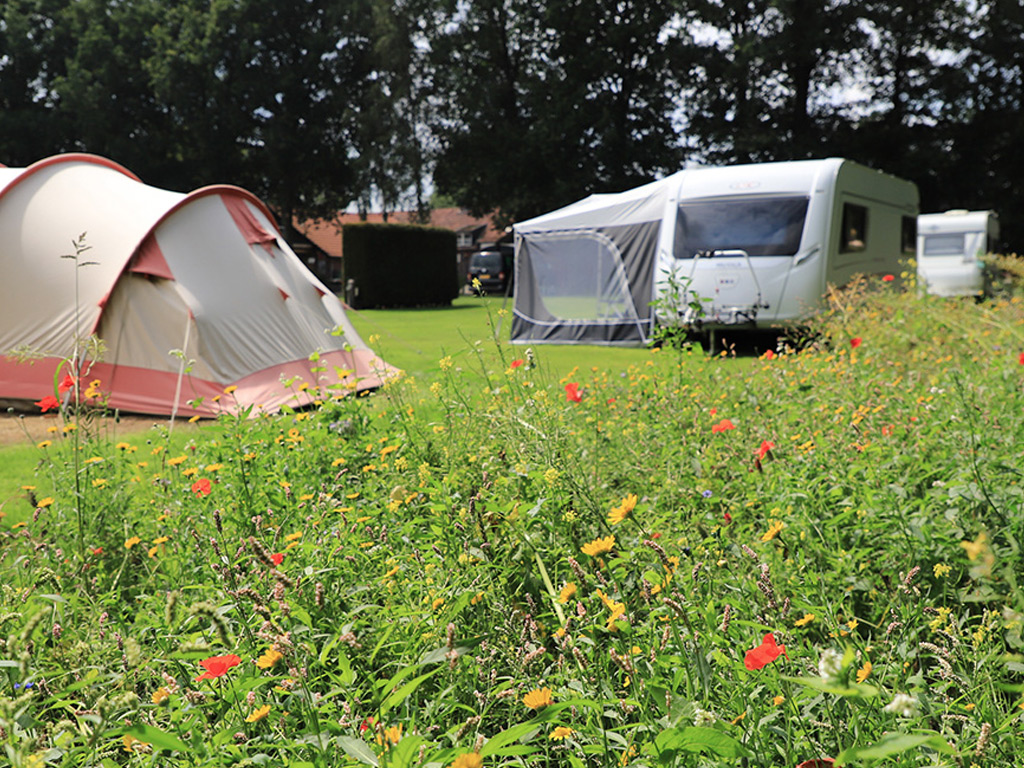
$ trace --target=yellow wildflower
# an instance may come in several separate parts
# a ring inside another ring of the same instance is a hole
[[[297,540],[303,536],[303,532],[301,530],[285,536],[285,541],[290,542]]]
[[[566,604],[577,592],[577,586],[573,583],[569,582],[564,585],[559,594],[559,603]]]
[[[377,743],[387,746],[394,744],[398,744],[402,737],[403,726],[400,724],[396,726],[390,726],[384,730],[382,735],[378,735],[377,739]]]
[[[53,504],[55,500],[53,497],[44,497],[38,501],[37,506],[40,508],[45,508]]]
[[[229,395],[236,391],[238,389],[237,385],[230,385],[224,389],[224,394],[229,394]]]
[[[933,568],[933,572],[936,578],[940,578],[944,577],[950,573],[952,569],[951,566],[944,564],[940,563],[936,563]]]
[[[141,538],[137,536],[133,536],[125,540],[124,546],[126,549],[130,549],[137,544],[141,543]]]
[[[785,696],[781,695],[778,695],[773,698],[773,705],[778,706],[785,702]]]
[[[553,703],[551,688],[546,687],[542,689],[535,689],[526,694],[523,699],[523,702],[526,707],[535,710],[540,709]]]
[[[271,669],[284,657],[281,653],[271,647],[261,655],[257,661],[257,667],[261,669]]]
[[[638,499],[636,494],[630,494],[622,499],[619,506],[613,508],[607,515],[607,522],[611,525],[615,525],[623,521],[635,507]]]
[[[803,617],[799,619],[794,622],[795,626],[800,627],[804,626],[814,621],[816,617],[813,613],[805,613]]]
[[[582,546],[581,551],[585,554],[594,556],[611,551],[616,544],[614,534],[607,537],[596,539]]]
[[[258,708],[245,718],[246,723],[254,723],[267,717],[272,707],[268,704]]]
[[[761,540],[763,542],[769,541],[775,538],[786,526],[781,520],[770,520],[770,528],[762,535]]]
[[[169,466],[177,466],[183,463],[187,460],[187,455],[180,455],[180,456],[169,458],[167,462]]]
[[[450,764],[449,768],[482,768],[483,764],[482,756],[475,752],[465,753],[459,756]]]
[[[572,728],[564,726],[556,726],[549,735],[549,739],[554,740],[562,740],[570,736],[576,732]]]
[[[47,448],[52,445],[52,440],[43,440],[37,444],[37,448],[43,449]]]
[[[152,695],[151,699],[153,704],[160,705],[167,701],[170,695],[170,693],[166,687],[160,686]]]
[[[856,679],[858,683],[863,683],[871,673],[873,667],[871,662],[867,661],[857,672],[856,675]]]

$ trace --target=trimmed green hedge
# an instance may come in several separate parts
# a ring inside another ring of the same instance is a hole
[[[342,232],[344,293],[346,301],[355,308],[380,308],[448,305],[458,295],[459,285],[457,273],[455,232],[433,227],[398,224],[356,223],[345,225]]]

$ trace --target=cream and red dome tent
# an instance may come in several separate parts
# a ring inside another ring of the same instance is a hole
[[[369,350],[346,318],[344,305],[305,267],[279,234],[271,212],[249,192],[233,186],[210,186],[185,194],[149,187],[123,167],[95,155],[69,154],[50,157],[23,169],[0,167],[0,401],[30,403],[54,393],[55,371],[75,353],[75,339],[96,335],[106,348],[101,360],[89,361],[88,381],[98,380],[108,408],[143,414],[211,415],[252,406],[255,414],[310,403],[315,390],[341,394],[376,388],[399,373]],[[88,248],[76,259],[62,257],[76,253],[76,242]]]

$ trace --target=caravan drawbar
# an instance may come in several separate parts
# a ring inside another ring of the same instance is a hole
[[[918,191],[914,184],[842,158],[687,169],[642,187],[618,194],[596,195],[543,216],[515,225],[517,287],[512,337],[515,342],[634,344],[648,341],[655,322],[695,324],[710,330],[723,327],[768,328],[798,323],[819,309],[828,285],[844,285],[855,275],[900,275],[915,250]],[[665,312],[671,298],[677,311]],[[673,286],[683,294],[670,296]]]

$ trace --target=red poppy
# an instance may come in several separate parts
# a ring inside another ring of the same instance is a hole
[[[882,281],[887,282],[891,282],[895,280],[895,276],[891,274],[887,274],[882,277]]]
[[[712,433],[720,433],[726,431],[735,429],[735,425],[730,421],[732,420],[726,418],[712,426]]]
[[[365,731],[375,724],[375,718],[371,716],[364,719],[361,723],[359,727],[360,734]]]
[[[571,382],[565,385],[566,400],[572,402],[581,402],[582,396],[578,388],[578,384],[574,382]]]
[[[895,427],[893,424],[889,424],[882,427],[881,431],[883,436],[892,436],[894,432]]]
[[[709,415],[713,416],[717,414],[717,408],[711,408],[709,412]]]
[[[226,674],[229,669],[240,664],[241,660],[239,656],[234,654],[210,657],[200,662],[206,671],[195,679],[198,681],[217,678]]]
[[[275,553],[271,555],[271,560],[275,566],[280,565],[283,561],[284,557],[284,553]]]
[[[91,553],[94,555],[99,556],[103,554],[103,547],[99,547],[91,549]]]
[[[731,524],[732,520],[730,513],[726,512],[725,512],[723,516],[723,525],[727,525]]]
[[[744,660],[747,670],[759,670],[776,659],[781,655],[785,655],[785,646],[777,646],[773,633],[768,633],[764,635],[761,645],[746,652]]]
[[[804,761],[798,764],[795,768],[829,768],[835,764],[834,760],[831,758],[820,758],[818,759],[812,759]]]
[[[775,352],[769,349],[762,356],[763,359],[769,360],[773,359],[777,356]]]
[[[522,359],[516,359],[511,362],[510,367],[513,369],[517,368],[524,364],[524,360]]]
[[[769,441],[765,440],[756,452],[756,455],[759,460],[764,458],[768,453],[776,447],[775,444]]]
[[[1019,364],[1024,365],[1024,352],[1022,352],[1019,357],[1018,360]]]
[[[861,337],[855,337],[850,340],[850,346],[855,349],[861,345],[862,341]]]
[[[200,478],[193,483],[191,487],[192,492],[196,494],[197,497],[202,496],[208,496],[212,491],[211,481],[206,478]]]
[[[34,403],[41,408],[41,412],[45,413],[49,410],[54,409],[59,407],[59,402],[56,397],[52,395],[49,395]]]
[[[67,374],[58,386],[58,392],[61,394],[71,389],[75,386],[76,380],[71,374]]]

